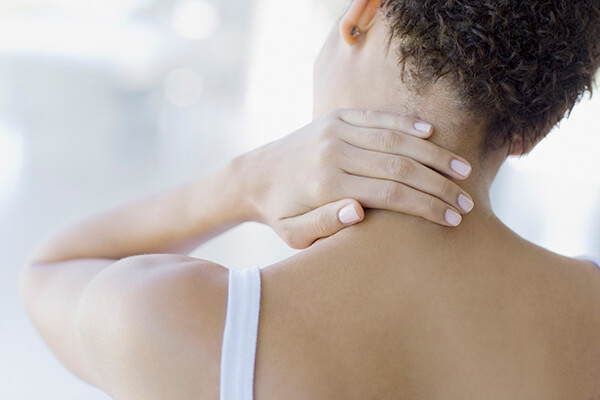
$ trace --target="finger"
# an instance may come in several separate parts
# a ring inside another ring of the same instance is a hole
[[[455,183],[431,169],[410,158],[356,148],[348,145],[344,149],[344,155],[338,162],[338,166],[348,173],[354,175],[369,178],[383,179],[405,184],[417,190],[434,196],[460,210],[465,214],[470,212],[474,208],[473,198]]]
[[[342,109],[344,110],[338,110],[338,118],[344,122],[355,127],[383,129],[399,131],[422,138],[429,138],[433,132],[432,125],[414,118],[396,114],[367,110]]]
[[[340,130],[338,137],[347,143],[359,148],[408,157],[432,168],[439,172],[457,179],[464,180],[470,175],[472,168],[469,162],[449,151],[429,141],[425,140],[401,133],[383,129],[371,129],[351,128]]]
[[[389,210],[421,217],[438,224],[450,227],[458,226],[461,222],[462,218],[458,210],[436,197],[417,190],[406,185],[388,180],[373,179],[350,175],[346,175],[341,181],[342,187],[347,190],[342,192],[341,196],[356,199],[364,208],[371,208]]]
[[[346,227],[356,224],[364,219],[364,211],[360,203],[355,200],[347,199],[324,205],[321,207],[299,216],[283,219],[278,228],[287,244],[293,248],[298,249],[303,249],[309,247],[318,239],[331,236],[338,232]]]

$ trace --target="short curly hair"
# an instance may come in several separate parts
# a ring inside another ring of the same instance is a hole
[[[409,78],[416,88],[423,88],[443,77],[450,83],[466,109],[476,115],[482,116],[487,129],[486,148],[499,148],[521,137],[525,146],[532,145],[542,138],[569,113],[586,92],[592,93],[595,75],[600,65],[600,0],[382,0],[381,9],[389,26],[389,46],[393,43],[396,48],[403,79]]]

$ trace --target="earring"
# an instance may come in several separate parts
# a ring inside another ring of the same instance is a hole
[[[353,38],[358,38],[356,37],[360,36],[360,31],[358,27],[356,26],[355,26],[351,28],[350,33]]]

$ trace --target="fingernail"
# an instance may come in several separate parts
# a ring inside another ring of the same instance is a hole
[[[451,163],[451,168],[457,173],[464,177],[466,177],[470,174],[471,170],[471,166],[459,160],[453,160]]]
[[[414,124],[414,128],[419,131],[427,134],[431,132],[432,126],[432,125],[422,122],[415,122]]]
[[[462,217],[456,212],[454,210],[448,209],[446,212],[445,218],[449,225],[454,226],[454,227],[458,226],[461,222],[462,221]]]
[[[351,205],[346,206],[339,211],[338,216],[339,221],[343,224],[346,225],[352,224],[357,222],[361,219],[360,218],[353,204],[349,204]]]
[[[474,207],[474,203],[471,199],[466,196],[462,194],[460,194],[458,198],[458,202],[461,209],[467,213],[469,213]]]

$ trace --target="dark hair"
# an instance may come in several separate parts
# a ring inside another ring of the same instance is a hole
[[[451,83],[467,110],[483,117],[487,129],[486,148],[499,148],[520,136],[527,147],[544,137],[574,106],[588,90],[591,95],[595,75],[600,65],[600,0],[383,0],[381,6],[389,27],[389,44],[395,45],[404,79],[409,78],[417,88],[423,88],[443,77]]]

